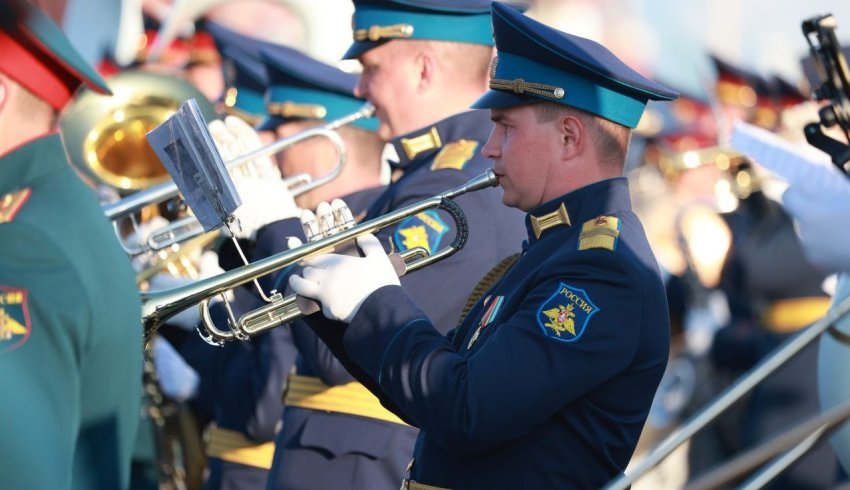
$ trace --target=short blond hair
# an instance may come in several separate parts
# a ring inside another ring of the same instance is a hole
[[[551,102],[544,101],[534,104],[535,111],[538,123],[552,122],[566,115],[573,115],[580,119],[586,127],[600,160],[600,164],[615,166],[623,168],[630,141],[631,133],[630,129],[622,125],[579,109]]]
[[[453,78],[462,82],[468,81],[476,84],[489,79],[489,68],[494,52],[492,47],[486,45],[471,43],[448,41],[420,40],[404,40],[397,43],[398,46],[415,51],[426,51],[434,55]]]

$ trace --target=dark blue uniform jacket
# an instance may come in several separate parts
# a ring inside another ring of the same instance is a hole
[[[200,401],[212,414],[215,423],[218,427],[239,432],[258,444],[273,441],[278,430],[282,405],[281,395],[286,379],[295,363],[296,352],[289,326],[282,326],[244,342],[230,342],[220,348],[210,347],[197,338],[185,343],[181,350],[201,376]],[[269,470],[211,457],[209,461],[210,474],[205,484],[205,489],[234,490],[264,488]],[[255,261],[285,250],[288,236],[304,237],[299,218],[278,221],[259,230],[251,251],[251,260]],[[250,310],[265,304],[256,293],[253,283],[236,289],[232,308],[236,318]],[[373,200],[380,188],[360,191],[343,198],[355,212],[364,209]],[[219,328],[227,328],[226,314],[222,304],[211,307],[211,314]],[[267,276],[259,280],[266,294],[275,287],[273,277]]]
[[[288,407],[284,412],[283,429],[277,439],[277,451],[269,488],[330,488],[341,485],[353,489],[396,489],[411,455],[416,432],[414,428],[390,422],[351,415]],[[469,222],[470,236],[466,248],[451,258],[402,277],[402,288],[433,318],[437,329],[444,333],[453,328],[474,286],[501,259],[519,250],[524,233],[521,212],[502,206],[500,190],[494,188],[476,192],[457,199]],[[480,151],[492,128],[487,111],[472,111],[457,115],[393,140],[399,159],[393,166],[401,175],[368,209],[364,220],[369,220],[463,184],[491,168],[491,162],[481,156]],[[433,252],[451,242],[455,235],[455,224],[444,212],[430,211],[423,215],[404,219],[396,226],[381,230],[375,234],[388,249],[390,240],[397,251],[421,245]],[[354,379],[303,321],[293,322],[292,331],[300,355],[297,366],[299,374],[318,377],[327,385],[342,385]],[[437,132],[440,144],[413,154],[405,150],[406,142]]]
[[[618,178],[589,185],[538,207],[529,214],[537,217],[551,212],[564,202],[572,224],[546,229],[537,240],[528,221],[528,243],[519,261],[477,304],[456,331],[445,338],[402,288],[387,285],[368,297],[348,327],[313,315],[308,320],[349,369],[396,413],[420,429],[410,478],[421,483],[455,489],[532,488],[597,488],[623,471],[633,452],[669,354],[669,325],[665,295],[658,269],[639,222],[631,210],[626,180]],[[612,248],[579,248],[579,244],[591,245],[605,227],[618,230]]]

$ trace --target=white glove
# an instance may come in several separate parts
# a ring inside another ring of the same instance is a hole
[[[838,189],[812,189],[807,186],[790,186],[783,196],[783,205],[794,218],[797,225],[797,232],[800,237],[807,258],[814,264],[826,272],[850,272],[850,222],[850,182],[846,177],[838,176],[844,185]]]
[[[227,162],[263,147],[258,133],[246,122],[235,116],[227,116],[224,121],[218,120],[212,121],[209,125],[209,130],[223,160]],[[280,170],[274,161],[269,157],[261,157],[234,168],[229,168],[228,171],[235,182],[245,177],[277,179],[281,178]]]
[[[245,177],[234,182],[243,204],[234,213],[240,224],[241,230],[236,233],[237,238],[253,238],[257,230],[268,224],[284,219],[299,216],[301,212],[282,179]]]
[[[355,240],[365,256],[359,257],[336,254],[327,254],[307,260],[301,275],[292,275],[289,280],[289,285],[296,294],[318,301],[322,306],[323,314],[330,319],[350,323],[366,298],[381,287],[400,284],[399,279],[386,253],[375,235],[367,234],[359,237]],[[289,246],[297,245],[297,239],[289,239]]]
[[[847,245],[850,233],[847,223],[850,218],[850,180],[830,164],[822,153],[813,153],[814,149],[808,146],[794,145],[764,130],[737,122],[731,138],[731,145],[788,181],[789,187],[783,196],[783,206],[794,219],[807,257],[811,262],[827,272],[850,271],[850,249]]]
[[[199,374],[191,367],[185,361],[169,342],[161,337],[156,337],[153,342],[153,359],[161,390],[167,396],[179,402],[183,402],[192,398],[197,394],[199,383]]]

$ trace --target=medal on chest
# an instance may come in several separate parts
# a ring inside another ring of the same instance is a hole
[[[483,304],[485,309],[480,319],[477,327],[469,341],[467,349],[471,349],[480,336],[482,330],[495,320],[499,310],[504,301],[504,296],[487,296],[484,300]]]

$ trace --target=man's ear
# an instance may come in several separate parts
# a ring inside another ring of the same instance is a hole
[[[1,72],[0,74],[0,113],[2,113],[8,102],[10,98],[10,91],[9,78]]]
[[[558,121],[556,129],[559,133],[563,152],[564,159],[572,159],[584,152],[588,137],[587,131],[583,121],[574,115],[570,114],[564,114]]]
[[[415,58],[415,62],[419,77],[417,90],[421,93],[426,91],[435,83],[436,69],[436,61],[433,57],[432,53],[428,51],[420,51]]]

